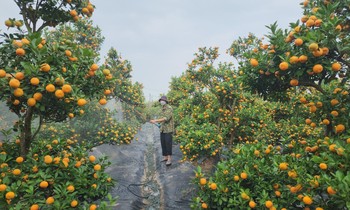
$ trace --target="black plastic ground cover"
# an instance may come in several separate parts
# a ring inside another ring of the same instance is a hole
[[[180,162],[182,155],[178,145],[173,144],[173,160],[171,166],[166,166],[164,162],[160,162],[162,159],[161,153],[159,129],[156,126],[146,122],[136,136],[137,140],[132,141],[130,145],[102,145],[95,148],[92,153],[97,156],[107,155],[112,164],[106,171],[111,177],[117,181],[117,185],[110,192],[113,197],[118,196],[118,203],[111,209],[130,210],[139,210],[143,209],[148,210],[166,210],[179,209],[183,210],[190,209],[190,202],[195,192],[194,184],[191,184],[191,179],[193,178],[195,169],[193,165],[187,162]]]

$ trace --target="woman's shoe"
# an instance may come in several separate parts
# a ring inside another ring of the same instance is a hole
[[[169,161],[166,159],[164,159],[159,162],[162,162]]]
[[[170,166],[172,164],[171,161],[167,161],[166,164],[166,166]]]

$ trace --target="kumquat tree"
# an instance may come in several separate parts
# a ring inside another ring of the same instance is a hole
[[[307,0],[301,3],[304,13],[300,20],[290,24],[290,28],[285,30],[279,29],[276,23],[268,27],[270,33],[263,38],[258,38],[252,34],[236,39],[228,51],[238,62],[237,70],[229,64],[221,64],[215,65],[214,61],[218,56],[214,49],[201,48],[183,75],[172,79],[169,98],[174,98],[175,111],[178,124],[176,138],[183,153],[184,160],[197,161],[202,158],[215,157],[220,160],[213,171],[208,171],[198,167],[194,181],[198,188],[198,194],[193,200],[191,209],[350,209],[350,201],[347,195],[350,191],[349,154],[350,145],[349,124],[349,33],[349,1]]]
[[[134,122],[135,125],[145,122],[145,116],[143,110],[145,107],[145,99],[142,92],[143,86],[137,82],[133,83],[131,80],[132,65],[131,65],[130,61],[123,59],[119,53],[113,48],[111,48],[108,53],[105,62],[105,67],[110,69],[116,80],[115,84],[115,88],[111,94],[116,100],[122,104],[123,112],[123,118],[125,121]]]
[[[227,51],[233,62],[219,62],[220,56],[218,47],[200,47],[180,77],[172,77],[167,95],[174,112],[176,131],[173,139],[178,143],[182,159],[195,165],[192,181],[196,189],[191,191],[193,197],[189,205],[191,209],[213,209],[217,210],[250,209],[288,210],[293,209],[315,210],[350,209],[350,97],[349,93],[350,43],[350,0],[305,0],[300,3],[304,15],[284,29],[278,27],[277,22],[267,26],[268,34],[260,38],[251,33],[232,41]],[[8,129],[2,131],[4,137],[0,141],[0,209],[91,209],[108,209],[117,200],[108,194],[116,183],[105,170],[112,164],[105,155],[98,158],[91,154],[92,149],[102,144],[131,144],[142,124],[160,114],[159,103],[150,102],[146,108],[142,84],[132,81],[131,73],[133,69],[130,61],[123,59],[119,52],[111,47],[101,65],[99,54],[104,39],[99,28],[90,20],[96,7],[88,0],[13,0],[20,10],[21,20],[10,18],[4,22],[8,29],[0,38],[0,108],[7,107],[9,115],[0,116],[0,120],[7,120],[2,126],[7,127],[13,123],[13,136]],[[143,160],[155,160],[152,145],[147,143],[146,147],[152,149]],[[179,165],[175,155],[173,168]],[[115,112],[108,110],[110,106],[117,107]],[[158,128],[149,126],[152,131]]]
[[[113,74],[112,87],[103,91],[104,95],[96,99],[96,103],[89,105],[87,110],[78,114],[82,117],[72,119],[69,123],[59,123],[53,126],[50,126],[49,129],[42,133],[42,135],[49,135],[60,136],[64,135],[68,138],[74,139],[84,144],[86,148],[91,148],[98,145],[107,143],[112,144],[129,144],[134,139],[135,135],[140,127],[141,123],[144,123],[144,116],[143,112],[144,104],[144,99],[142,91],[142,84],[131,82],[131,76],[132,68],[131,63],[127,60],[123,60],[115,49],[111,48],[108,53],[104,65],[101,66],[103,69],[102,73],[107,77]],[[120,113],[111,112],[108,108],[102,108],[108,103],[106,102],[113,99],[119,107],[120,106],[121,110],[116,110]],[[65,129],[60,129],[63,125]]]
[[[98,51],[103,41],[98,27],[94,27],[88,18],[93,14],[95,8],[93,4],[86,0],[52,0],[46,1],[38,0],[14,1],[19,9],[22,16],[21,20],[10,18],[4,22],[10,31],[1,35],[0,52],[0,99],[17,118],[13,130],[18,132],[18,136],[14,138],[7,134],[0,144],[0,169],[1,173],[0,188],[0,209],[68,209],[72,208],[81,209],[105,209],[109,204],[103,200],[107,195],[111,203],[115,201],[108,194],[115,181],[104,171],[110,164],[106,157],[97,158],[89,154],[89,150],[94,146],[104,143],[129,143],[136,132],[136,127],[131,127],[123,124],[119,125],[101,107],[93,108],[105,104],[112,98],[111,94],[117,84],[110,70],[98,65]],[[106,128],[102,127],[90,131],[91,135],[95,135],[96,140],[89,142],[92,136],[83,140],[79,139],[76,133],[64,126],[52,127],[53,123],[66,122],[73,119],[77,116],[84,116],[84,112],[91,115],[104,112],[100,117],[101,124],[110,126]],[[130,96],[130,100],[138,99],[138,103],[142,104],[141,87],[137,85],[133,90],[141,94],[135,99]],[[114,135],[109,138],[101,130],[108,130]],[[118,94],[125,95],[115,92],[114,96]]]
[[[110,83],[94,61],[93,52],[85,48],[80,48],[78,44],[70,42],[58,41],[47,42],[45,38],[41,36],[42,29],[52,20],[45,20],[49,13],[57,14],[60,18],[61,22],[65,22],[78,16],[77,9],[81,15],[89,5],[93,9],[92,5],[85,2],[85,8],[83,3],[71,3],[61,2],[63,8],[68,10],[64,12],[57,8],[53,11],[49,10],[50,5],[58,2],[28,1],[30,2],[16,2],[21,10],[28,33],[23,32],[6,35],[2,43],[1,54],[2,59],[1,62],[2,69],[1,74],[2,100],[5,100],[11,111],[17,114],[19,118],[17,125],[20,131],[21,155],[25,156],[36,133],[33,133],[31,124],[33,117],[40,117],[40,122],[47,121],[61,121],[67,119],[68,116],[73,116],[78,112],[78,108],[82,107],[87,103],[89,99],[99,94],[103,95],[103,89],[106,89]],[[38,14],[34,20],[30,13],[33,3],[36,2],[38,7],[36,9]],[[35,24],[42,19],[44,24],[39,27]],[[88,74],[90,71],[95,73],[92,77]],[[102,86],[95,85],[100,83]]]
[[[234,112],[234,106],[239,97],[238,87],[234,80],[234,75],[230,64],[221,64],[218,69],[213,67],[213,63],[218,55],[218,48],[200,48],[195,58],[184,75],[178,79],[174,78],[170,86],[175,88],[169,93],[175,101],[181,101],[177,98],[182,98],[181,102],[175,111],[178,117],[177,122],[182,122],[178,127],[177,134],[177,138],[181,143],[181,148],[185,156],[192,160],[201,157],[204,155],[215,156],[223,145],[223,138],[228,136],[229,140],[232,129],[234,121],[232,117],[232,112]],[[197,138],[202,138],[200,142]]]

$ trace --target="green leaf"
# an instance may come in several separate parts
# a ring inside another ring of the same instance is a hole
[[[44,107],[43,105],[39,107],[40,111],[44,112],[45,110],[45,105]]]
[[[33,71],[34,73],[35,69],[35,68],[33,64],[28,62],[20,62],[20,63],[24,70],[24,73],[27,75],[31,75]]]
[[[323,160],[321,157],[317,156],[313,156],[311,160],[316,163],[320,163],[324,161]]]
[[[15,208],[16,210],[20,210],[24,208],[23,207],[21,203],[17,203]]]
[[[22,183],[19,179],[17,182],[17,186],[20,187]]]
[[[29,185],[29,187],[30,188],[26,189],[26,193],[32,195],[34,194],[34,189],[33,185]]]
[[[7,156],[4,154],[0,154],[0,158],[1,162],[5,162]]]

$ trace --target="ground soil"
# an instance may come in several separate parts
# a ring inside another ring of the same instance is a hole
[[[195,193],[195,188],[191,181],[194,176],[195,166],[188,162],[181,162],[182,154],[179,148],[179,145],[173,144],[173,160],[171,166],[166,166],[165,162],[161,162],[162,158],[161,154],[160,139],[159,131],[157,127],[149,123],[145,123],[135,138],[139,140],[132,141],[130,145],[104,145],[94,148],[93,154],[97,156],[107,155],[112,164],[106,171],[117,181],[117,185],[110,192],[113,197],[118,196],[118,203],[111,209],[130,210],[174,210],[179,209],[183,210],[190,209],[190,202]]]

